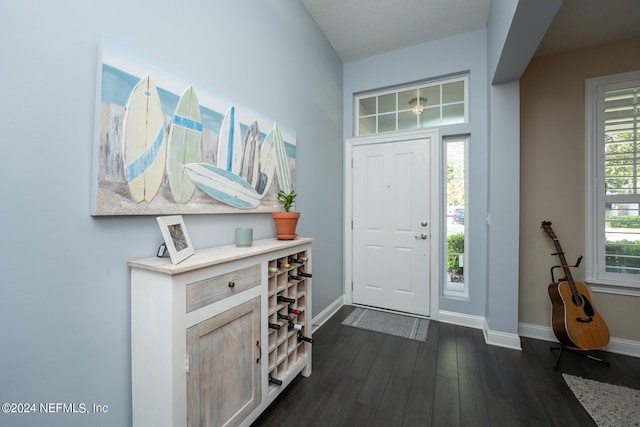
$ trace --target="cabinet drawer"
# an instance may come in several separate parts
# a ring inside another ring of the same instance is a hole
[[[205,306],[256,286],[260,285],[260,264],[234,271],[218,276],[191,283],[186,286],[186,312],[190,312]]]

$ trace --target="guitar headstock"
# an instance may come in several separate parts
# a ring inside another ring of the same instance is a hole
[[[552,223],[549,221],[542,221],[542,223],[541,227],[550,238],[555,240],[557,238],[555,234],[555,233],[551,227]]]

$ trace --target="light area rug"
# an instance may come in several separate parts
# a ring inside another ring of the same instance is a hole
[[[341,324],[371,331],[382,333],[424,342],[426,342],[430,320],[376,310],[364,309],[357,306]]]
[[[569,387],[581,404],[599,427],[617,427],[640,426],[640,391],[626,387],[608,384],[567,374],[563,374],[564,379]]]

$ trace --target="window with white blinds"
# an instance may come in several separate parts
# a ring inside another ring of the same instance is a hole
[[[605,192],[607,196],[613,196],[612,201],[619,201],[618,195],[639,195],[639,172],[638,131],[640,120],[640,87],[632,87],[623,89],[606,91],[604,102],[604,166]]]
[[[625,293],[640,294],[640,71],[601,78],[586,80],[587,189],[587,255],[591,261],[587,270],[587,281],[612,288],[595,289]]]

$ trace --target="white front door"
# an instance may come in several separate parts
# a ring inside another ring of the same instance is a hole
[[[430,228],[429,222],[430,180],[429,162],[430,144],[434,144],[433,137],[423,137],[419,139],[392,141],[354,146],[352,152],[352,279],[353,283],[352,298],[353,303],[429,316],[430,270],[429,242]]]

